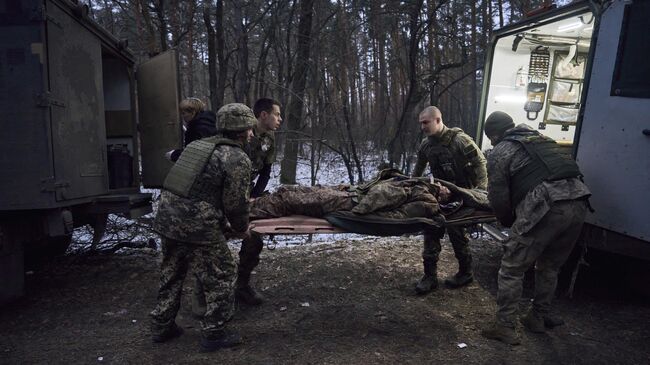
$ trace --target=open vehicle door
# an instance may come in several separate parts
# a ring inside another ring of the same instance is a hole
[[[150,188],[157,188],[161,187],[166,176],[173,163],[165,158],[165,153],[173,149],[180,148],[182,143],[180,118],[178,109],[179,93],[177,54],[175,50],[171,50],[150,59],[139,66],[136,74],[137,84],[139,115],[139,131],[141,146],[142,170],[141,174],[143,186]]]
[[[84,30],[83,25],[72,17],[56,2],[47,2],[47,41],[49,45],[47,52],[49,79],[49,93],[41,96],[38,102],[40,106],[48,108],[51,116],[51,139],[55,174],[53,180],[47,183],[47,188],[55,192],[57,201],[100,195],[108,191],[108,179],[104,163],[106,151],[102,70],[102,56],[101,45],[93,34]]]

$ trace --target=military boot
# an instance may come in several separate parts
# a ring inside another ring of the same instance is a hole
[[[436,263],[424,261],[424,276],[420,279],[416,285],[415,290],[418,295],[423,295],[428,293],[438,288],[437,267]]]
[[[458,288],[470,284],[474,280],[471,263],[471,259],[459,263],[459,271],[454,275],[450,277],[446,278],[444,282],[446,286],[453,289]]]
[[[495,322],[495,323],[481,331],[481,335],[486,338],[491,339],[497,340],[511,345],[519,345],[520,341],[519,337],[514,327],[509,327]]]
[[[161,332],[152,334],[152,341],[155,343],[162,343],[170,340],[180,336],[184,333],[183,329],[174,323],[170,328],[166,329]]]
[[[217,333],[202,337],[200,344],[201,352],[213,352],[222,348],[227,348],[236,346],[242,343],[242,337],[238,332],[226,330],[225,329]]]
[[[242,275],[238,277],[235,288],[235,293],[236,299],[240,302],[250,305],[261,305],[264,301],[264,297],[251,287],[249,282],[250,278],[250,275]]]
[[[549,315],[544,315],[543,318],[544,322],[544,326],[549,329],[552,329],[556,327],[561,326],[565,324],[565,321],[561,318],[555,316]]]
[[[534,333],[545,333],[545,327],[544,320],[543,316],[539,314],[533,310],[530,310],[525,317],[521,318],[520,321],[527,330]]]

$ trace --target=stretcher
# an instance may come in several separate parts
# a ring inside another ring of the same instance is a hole
[[[336,226],[331,223],[331,221],[337,221],[330,216],[326,219],[297,215],[283,217],[257,220],[251,221],[250,226],[252,231],[262,235],[289,235],[312,234],[325,234],[358,233],[383,236],[398,235],[408,233],[416,233],[422,230],[422,225],[417,223],[421,223],[427,219],[412,218],[405,220],[401,220],[404,229],[399,231],[392,231],[382,230],[379,225],[371,226],[368,230],[360,232],[357,228],[353,231],[344,229],[340,225]],[[438,223],[443,227],[460,226],[470,226],[495,222],[496,218],[492,212],[486,211],[476,210],[468,214],[454,217],[453,215]],[[386,220],[381,220],[381,225],[386,227]],[[397,232],[394,234],[385,234],[388,232]]]

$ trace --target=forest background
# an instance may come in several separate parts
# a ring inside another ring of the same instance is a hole
[[[295,183],[298,160],[306,160],[310,166],[311,182],[315,183],[323,154],[331,151],[344,163],[350,184],[361,183],[377,167],[367,163],[369,156],[410,173],[422,135],[417,122],[418,113],[429,104],[440,107],[446,125],[462,128],[473,137],[476,133],[485,55],[493,30],[520,20],[529,12],[547,4],[542,0],[246,0],[237,1],[203,0],[81,0],[89,6],[91,17],[118,38],[126,39],[138,63],[169,49],[176,49],[179,57],[182,97],[200,97],[214,110],[228,102],[241,102],[251,106],[260,97],[275,98],[282,104],[283,122],[277,138],[281,158],[280,183]],[[558,1],[559,7],[570,1]]]

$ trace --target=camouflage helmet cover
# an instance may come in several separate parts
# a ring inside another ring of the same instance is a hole
[[[240,132],[252,128],[256,125],[257,121],[251,109],[243,103],[231,103],[225,105],[218,110],[217,115],[217,127],[222,131]]]

